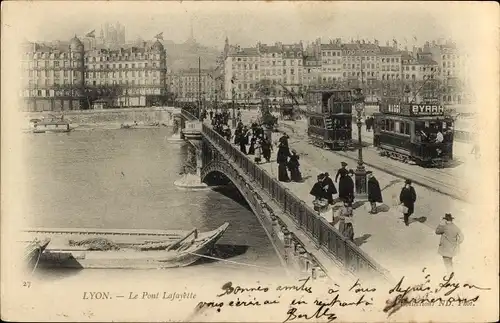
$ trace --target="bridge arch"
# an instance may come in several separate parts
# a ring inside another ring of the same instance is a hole
[[[204,165],[201,171],[201,181],[210,184],[210,176],[216,174],[223,175],[229,181],[234,184],[245,200],[255,215],[256,214],[262,221],[261,217],[265,209],[264,202],[258,193],[253,189],[251,185],[246,182],[242,175],[228,163],[220,159],[215,159]]]
[[[274,212],[258,193],[234,167],[227,162],[219,158],[215,158],[203,166],[201,173],[201,180],[205,182],[209,181],[210,175],[217,174],[222,174],[229,181],[234,184],[249,206],[252,211],[257,217],[277,254],[283,267],[289,275],[287,268],[287,254],[282,250],[287,246],[284,240],[284,235],[279,235],[278,232],[288,232],[284,223],[281,222]],[[281,241],[280,246],[276,244],[277,239]]]

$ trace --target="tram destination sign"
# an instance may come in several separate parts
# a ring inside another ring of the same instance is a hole
[[[383,113],[399,115],[410,116],[435,116],[444,115],[444,110],[443,106],[434,104],[384,104],[380,106],[380,111]]]
[[[444,107],[440,105],[424,104],[412,104],[411,107],[411,111],[412,115],[419,116],[429,116],[440,115],[444,115]]]

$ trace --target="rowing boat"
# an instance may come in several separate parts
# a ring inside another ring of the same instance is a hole
[[[213,231],[198,233],[197,228],[188,232],[160,231],[118,230],[86,229],[27,229],[22,232],[30,237],[39,237],[50,238],[50,244],[39,257],[39,267],[87,268],[98,269],[157,269],[190,266],[202,257],[211,253],[216,243],[222,236],[230,224],[225,223]]]
[[[25,248],[24,259],[25,261],[32,270],[36,269],[37,265],[38,265],[39,259],[50,242],[51,241],[48,237],[42,240],[36,239],[29,241]]]

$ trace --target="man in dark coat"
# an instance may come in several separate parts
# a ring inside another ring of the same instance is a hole
[[[376,214],[377,212],[376,203],[382,203],[383,201],[382,195],[379,183],[377,179],[376,179],[373,174],[371,170],[367,172],[368,182],[368,201],[370,202],[371,208],[370,214]]]
[[[271,155],[272,145],[271,141],[265,136],[264,135],[264,139],[263,139],[261,144],[262,148],[262,154],[266,162],[270,162]]]
[[[415,189],[411,186],[412,181],[408,179],[405,181],[405,185],[402,189],[400,195],[400,203],[404,205],[407,209],[406,213],[402,214],[404,215],[404,221],[407,227],[408,225],[409,227],[409,216],[413,214],[414,210],[414,205],[416,201],[417,196],[416,195]]]
[[[443,258],[445,266],[450,274],[453,270],[453,264],[452,260],[454,256],[458,253],[459,245],[463,242],[464,238],[463,234],[459,228],[453,223],[453,216],[448,212],[443,219],[444,221],[441,222],[436,229],[435,233],[438,235],[441,235],[438,252]]]
[[[327,197],[329,204],[333,205],[334,203],[333,194],[337,194],[337,190],[332,179],[329,177],[329,173],[327,172],[324,173],[323,186],[326,187],[326,191]]]
[[[324,184],[323,182],[324,178],[324,174],[319,174],[317,177],[317,181],[313,186],[310,192],[311,195],[314,196],[315,200],[313,201],[317,201],[321,199],[327,199],[327,195],[325,190],[324,189]]]

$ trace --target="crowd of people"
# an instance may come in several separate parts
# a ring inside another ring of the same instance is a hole
[[[331,207],[331,225],[338,225],[337,229],[347,240],[354,241],[354,228],[353,224],[355,189],[354,179],[355,173],[352,169],[347,169],[347,162],[342,162],[333,180],[328,172],[322,173],[317,176],[317,181],[310,190],[310,194],[314,197],[313,206],[318,213],[323,214]],[[271,161],[271,154],[273,147],[271,140],[266,134],[262,125],[255,121],[245,126],[241,120],[241,113],[238,114],[237,125],[233,136],[228,123],[230,116],[228,112],[215,113],[209,112],[213,128],[222,136],[239,147],[241,152],[247,155],[255,155],[254,160],[257,164]],[[283,182],[304,182],[300,169],[299,155],[296,150],[290,148],[288,135],[284,132],[279,139],[277,145],[278,181]],[[463,235],[458,227],[454,224],[452,215],[447,213],[436,230],[436,234],[441,236],[438,253],[443,257],[444,264],[448,270],[452,270],[452,260],[455,255],[454,248],[463,242]],[[409,220],[414,212],[417,195],[410,179],[406,179],[399,195],[398,211],[402,213],[405,225],[409,226]],[[383,203],[383,197],[380,185],[372,171],[367,171],[367,193],[370,206],[369,214],[378,214],[377,203]],[[338,202],[342,203],[340,209],[336,212],[334,206]],[[338,194],[337,198],[333,197]]]

